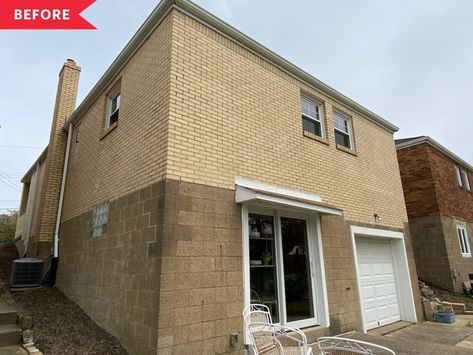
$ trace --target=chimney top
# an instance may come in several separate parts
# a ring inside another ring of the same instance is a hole
[[[75,60],[68,58],[65,62],[63,66],[60,71],[59,76],[61,76],[63,72],[65,67],[66,67],[80,71],[81,71],[81,68],[76,64]]]

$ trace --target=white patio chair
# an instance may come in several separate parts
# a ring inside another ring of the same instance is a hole
[[[396,355],[395,352],[388,348],[375,344],[354,339],[345,338],[337,337],[321,337],[317,339],[317,344],[320,350],[320,355],[349,355],[353,354],[372,355],[385,354]]]
[[[272,324],[272,319],[269,307],[263,304],[251,304],[244,308],[243,313],[243,317],[245,322],[245,326],[248,327],[250,324],[255,322],[260,323],[267,323]]]
[[[248,328],[248,332],[250,336],[252,349],[255,355],[312,355],[312,350],[310,346],[308,346],[305,334],[299,329],[282,326],[277,324],[261,323],[254,322],[250,324]]]

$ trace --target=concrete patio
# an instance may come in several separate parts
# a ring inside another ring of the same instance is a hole
[[[348,337],[365,341],[381,345],[389,348],[396,352],[397,355],[422,354],[437,355],[469,355],[473,354],[473,315],[457,315],[456,322],[452,324],[446,324],[431,322],[426,322],[418,324],[400,324],[398,330],[392,330],[396,327],[386,328],[386,333],[381,329],[365,334],[357,332],[349,335]],[[318,354],[318,349],[315,345],[313,353]],[[382,335],[384,333],[388,334]]]

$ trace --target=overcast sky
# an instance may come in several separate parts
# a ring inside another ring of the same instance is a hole
[[[467,0],[332,0],[328,1],[308,0],[289,1],[261,0],[197,0],[198,4],[262,44],[359,103],[400,127],[397,138],[421,135],[429,135],[473,165],[473,152],[471,140],[473,126],[473,112],[470,106],[473,96],[473,1]],[[84,98],[158,2],[149,0],[121,1],[99,0],[82,14],[99,29],[95,31],[0,31],[0,185],[0,213],[19,204],[20,179],[48,143],[59,69],[66,58],[73,58],[82,67],[78,103]]]

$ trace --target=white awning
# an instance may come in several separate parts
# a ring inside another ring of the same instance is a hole
[[[308,210],[317,212],[323,214],[337,215],[341,216],[343,212],[342,210],[334,206],[325,203],[321,201],[320,196],[282,188],[275,187],[273,188],[269,185],[251,181],[246,179],[236,178],[236,203],[245,203],[273,205]]]

